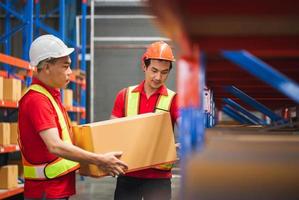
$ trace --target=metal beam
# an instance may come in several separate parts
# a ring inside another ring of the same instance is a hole
[[[234,86],[229,86],[225,88],[226,90],[237,97],[241,100],[248,104],[254,108],[261,112],[267,116],[274,122],[280,122],[280,121],[284,122],[283,118],[282,118],[273,112],[268,108],[262,104],[246,94]]]
[[[243,114],[248,118],[255,124],[266,125],[266,122],[265,121],[260,119],[243,107],[231,99],[229,98],[225,98],[224,97],[223,102],[229,105],[230,106]]]
[[[240,51],[224,51],[222,52],[223,56],[232,62],[236,64],[253,75],[260,79],[287,96],[292,99],[298,103],[299,103],[299,85],[278,71],[272,68],[272,67],[253,55],[248,52],[244,50]]]
[[[240,114],[232,108],[227,105],[225,105],[224,107],[223,105],[222,111],[229,116],[239,122],[243,124],[255,124],[253,123],[248,119],[242,115]]]

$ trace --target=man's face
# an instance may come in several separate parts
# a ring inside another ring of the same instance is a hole
[[[168,75],[170,71],[170,61],[160,60],[153,59],[150,61],[150,65],[146,68],[144,65],[145,79],[145,84],[154,90],[157,89],[164,84],[167,79]]]
[[[51,86],[55,88],[65,88],[70,81],[70,76],[72,73],[72,71],[70,67],[71,61],[70,57],[69,56],[65,56],[65,57],[58,58],[55,63],[47,63],[48,65],[48,72],[51,79]]]

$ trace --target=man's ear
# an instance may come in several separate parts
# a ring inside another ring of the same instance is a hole
[[[47,74],[50,72],[50,67],[49,63],[45,63],[43,67],[43,71],[44,69]]]
[[[145,73],[146,69],[146,66],[143,61],[142,65],[142,69]]]

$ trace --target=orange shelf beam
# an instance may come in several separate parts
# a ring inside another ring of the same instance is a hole
[[[85,108],[83,107],[69,106],[65,106],[66,110],[70,112],[76,112],[85,113]]]
[[[0,199],[4,199],[24,192],[24,188],[23,184],[20,184],[17,188],[7,189],[0,189]]]
[[[0,107],[13,108],[17,108],[18,106],[18,102],[8,101],[4,100],[0,100]]]
[[[0,53],[0,62],[14,66],[28,70],[34,70],[35,68],[36,67],[31,67],[27,61],[17,58],[7,55],[6,55],[2,53]]]
[[[0,146],[0,155],[2,153],[6,153],[15,152],[20,150],[18,145],[9,145],[5,146]]]
[[[0,76],[6,78],[8,75],[9,74],[5,71],[0,70],[2,71],[0,71]]]

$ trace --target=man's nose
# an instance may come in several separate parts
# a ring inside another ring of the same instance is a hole
[[[67,74],[71,75],[72,74],[72,70],[69,66],[67,73]]]
[[[161,76],[162,76],[160,72],[157,72],[155,75],[155,79],[157,80],[161,80]]]

